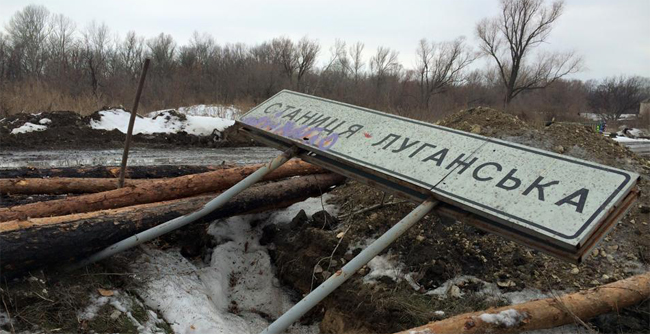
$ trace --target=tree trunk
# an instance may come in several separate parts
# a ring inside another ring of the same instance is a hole
[[[49,201],[28,204],[6,208],[0,208],[0,222],[19,219],[45,217],[87,212],[162,201],[187,197],[205,193],[225,190],[259,169],[263,165],[253,165],[173,178],[144,183],[137,185],[114,190]],[[313,174],[323,172],[323,169],[298,160],[291,160],[267,176],[263,180],[275,180],[292,176]]]
[[[2,275],[14,276],[27,270],[73,260],[89,255],[127,237],[177,217],[196,211],[216,195],[212,194],[164,202],[143,204],[115,209],[56,217],[9,221],[0,223],[0,254],[2,254]],[[320,174],[310,176],[290,179],[249,188],[236,196],[219,209],[202,218],[199,222],[209,222],[220,218],[281,208],[310,197],[319,195],[331,187],[344,181],[344,177],[334,174]]]
[[[52,168],[45,168],[39,169],[27,167],[23,167],[14,169],[0,169],[0,178],[35,178],[58,177],[91,178],[117,178],[119,175],[119,166],[114,167],[106,166],[99,166],[95,167],[74,167]],[[131,166],[127,167],[125,177],[131,179],[140,179],[161,178],[176,177],[185,175],[201,173],[235,167],[227,164],[215,166],[171,165],[147,166]]]
[[[622,308],[640,303],[650,298],[650,272],[619,281],[576,293],[570,294],[557,298],[549,298],[478,312],[463,314],[415,328],[401,332],[398,334],[417,333],[434,333],[438,334],[451,333],[512,333],[551,328],[587,320],[601,314],[616,312]],[[504,319],[513,321],[510,325],[505,325]]]
[[[0,179],[0,194],[9,194],[13,195],[18,194],[23,195],[46,194],[70,194],[93,193],[101,192],[118,189],[118,179],[102,178],[34,178],[30,179]],[[134,179],[136,180],[125,180],[125,186],[130,187],[139,186],[148,183],[157,182],[153,180]]]

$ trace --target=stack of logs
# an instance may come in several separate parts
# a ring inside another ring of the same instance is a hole
[[[225,166],[203,167],[184,166],[135,167],[129,168],[128,180],[123,188],[117,189],[116,168],[100,167],[87,169],[13,170],[0,171],[0,270],[3,276],[13,276],[35,268],[54,265],[79,259],[125,238],[174,218],[196,211],[219,193],[227,189],[258,169],[261,165],[239,167]],[[203,218],[201,222],[207,222],[220,218],[281,208],[327,191],[335,185],[343,182],[343,177],[329,173],[320,168],[298,160],[291,160],[265,177],[263,181],[239,194],[220,209]],[[9,206],[17,197],[32,203]],[[34,197],[45,196],[62,198],[34,202]]]

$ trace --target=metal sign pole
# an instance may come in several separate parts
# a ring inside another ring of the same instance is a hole
[[[120,171],[118,184],[118,188],[122,188],[124,186],[124,182],[125,174],[130,146],[134,124],[136,118],[139,102],[143,88],[146,76],[150,61],[150,59],[146,57],[141,74],[140,79],[135,98],[133,108],[131,113],[126,136],[123,154]]]
[[[283,332],[303,315],[325,298],[348,279],[357,271],[387,247],[412,226],[432,210],[438,203],[437,201],[430,199],[421,204],[360,253],[341,269],[324,282],[265,329],[261,334],[274,334]]]
[[[275,158],[267,164],[239,182],[204,205],[201,209],[190,214],[178,217],[132,236],[114,244],[85,259],[68,269],[70,270],[85,266],[104,259],[122,251],[126,250],[154,239],[162,235],[182,227],[203,217],[222,206],[235,196],[260,180],[266,175],[278,168],[297,154],[298,148],[292,147]]]

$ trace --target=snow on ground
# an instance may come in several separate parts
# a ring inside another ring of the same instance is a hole
[[[370,269],[370,272],[364,276],[364,282],[368,283],[375,282],[378,278],[385,277],[389,277],[394,281],[399,282],[404,276],[403,271],[404,265],[398,262],[395,257],[388,254],[380,255],[373,258],[367,265]]]
[[[186,107],[182,107],[178,108],[178,111],[186,115],[199,116],[205,116],[222,118],[230,120],[234,120],[235,118],[241,111],[237,108],[232,105],[231,106],[213,105],[206,105],[202,104]]]
[[[215,129],[220,132],[234,124],[234,120],[216,117],[187,115],[185,121],[171,111],[173,110],[162,110],[149,113],[146,117],[137,116],[134,126],[133,133],[138,134],[171,133],[177,133],[183,131],[195,135],[210,135]],[[109,109],[111,110],[100,111],[101,120],[91,120],[90,125],[93,129],[110,130],[116,129],[126,134],[130,117],[130,113],[122,109]]]
[[[47,126],[43,125],[39,125],[28,122],[25,123],[25,124],[17,128],[14,128],[11,132],[13,135],[32,132],[37,131],[43,131],[47,129]]]
[[[616,136],[618,137],[612,138],[612,139],[619,142],[631,142],[646,143],[650,143],[650,139],[640,138],[631,138],[623,136]]]
[[[138,293],[147,306],[160,312],[176,333],[258,333],[270,324],[267,319],[276,319],[293,305],[290,293],[282,287],[277,278],[267,248],[259,244],[261,229],[265,224],[287,224],[301,209],[310,215],[324,208],[334,214],[338,209],[324,203],[330,195],[321,197],[311,198],[282,210],[271,213],[240,216],[216,221],[207,230],[215,239],[217,245],[212,251],[208,264],[192,263],[180,255],[178,249],[163,250],[144,248],[144,254],[134,261],[132,269],[142,282]],[[295,325],[289,329],[289,333],[319,333],[318,325],[307,326]],[[253,229],[251,222],[264,222]]]

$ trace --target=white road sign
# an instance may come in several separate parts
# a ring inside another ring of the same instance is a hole
[[[438,199],[506,226],[517,231],[550,241],[566,249],[578,249],[597,229],[599,224],[630,191],[638,179],[637,174],[501,140],[494,139],[355,106],[285,90],[259,105],[241,117],[240,122],[247,128],[287,141],[305,146],[317,153],[376,171],[378,175],[393,177],[417,187],[427,189]]]

